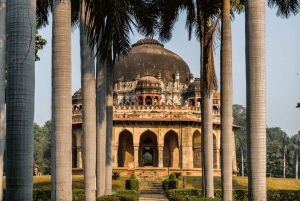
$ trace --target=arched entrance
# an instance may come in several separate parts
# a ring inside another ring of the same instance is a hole
[[[158,166],[157,141],[157,136],[152,132],[148,130],[142,134],[140,138],[139,151],[139,157],[138,164],[139,162],[139,167],[150,166],[156,167]]]
[[[174,131],[170,131],[166,133],[164,138],[163,157],[163,166],[166,167],[180,167],[179,160],[179,152],[178,139],[178,135]]]
[[[128,167],[129,163],[133,163],[134,161],[134,156],[133,141],[133,137],[131,133],[128,131],[126,130],[122,132],[121,133],[119,136],[118,157],[118,167]]]
[[[72,168],[77,168],[77,148],[76,143],[77,145],[76,135],[74,134],[72,134]]]
[[[195,131],[193,135],[193,167],[196,168],[201,168],[202,164],[201,163],[201,135],[199,131]]]

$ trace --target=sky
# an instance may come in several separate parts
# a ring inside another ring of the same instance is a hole
[[[300,108],[296,108],[296,104],[300,102],[300,14],[296,16],[292,16],[288,19],[283,19],[276,16],[276,10],[268,8],[266,10],[266,105],[267,127],[279,127],[290,136],[297,134],[300,129]],[[39,34],[48,41],[44,49],[37,52],[42,60],[36,62],[35,99],[35,122],[42,127],[46,121],[51,119],[51,46],[52,30],[51,19],[48,26],[39,30]],[[233,104],[237,104],[246,106],[246,89],[245,66],[245,14],[236,15],[232,25],[232,49],[233,87]],[[182,13],[174,28],[172,40],[164,44],[165,48],[179,55],[188,65],[194,77],[200,77],[200,45],[195,36],[189,41],[187,31],[185,28],[185,13]],[[72,94],[81,87],[80,76],[80,56],[79,33],[77,28],[72,31]],[[220,48],[216,48],[214,54],[216,72],[219,80],[220,78]],[[132,44],[144,37],[135,32],[130,36]]]

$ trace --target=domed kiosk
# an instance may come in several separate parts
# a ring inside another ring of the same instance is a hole
[[[148,38],[146,38],[133,43],[130,53],[127,57],[121,57],[119,61],[115,63],[113,74],[114,78],[113,113],[113,171],[117,171],[124,175],[134,171],[136,175],[142,173],[148,170],[155,170],[158,175],[167,175],[168,171],[177,172],[182,172],[183,175],[201,175],[201,157],[202,153],[201,144],[201,97],[200,78],[194,78],[188,66],[181,57],[169,50],[165,49],[163,45],[156,40]],[[82,169],[82,149],[81,90],[78,90],[73,97],[73,169]],[[220,92],[214,91],[213,124],[213,133],[212,133],[214,153],[214,175],[220,175],[220,140],[221,136],[220,129]],[[233,126],[232,135],[238,127]],[[236,171],[235,159],[233,167]],[[236,158],[234,152],[233,159]]]

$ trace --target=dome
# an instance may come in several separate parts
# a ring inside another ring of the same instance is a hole
[[[80,88],[79,90],[78,90],[73,94],[72,99],[72,105],[77,104],[81,104],[82,102],[82,92]]]
[[[191,83],[188,87],[185,93],[186,98],[190,98],[201,97],[201,84],[200,80],[202,79],[198,78],[195,78],[194,82]]]
[[[187,89],[188,92],[196,92],[196,91],[200,92],[201,87],[200,78],[195,78],[195,81],[190,84]]]
[[[164,48],[164,45],[160,43],[156,40],[150,38],[146,38],[140,40],[133,44],[130,52],[127,57],[122,57],[115,63],[113,72],[114,82],[115,84],[121,77],[123,82],[126,82],[134,80],[138,77],[143,77],[147,75],[157,76],[165,83],[173,81],[175,77],[175,73],[178,72],[179,74],[179,82],[184,84],[188,81],[190,74],[190,70],[187,64],[181,57],[174,53]]]

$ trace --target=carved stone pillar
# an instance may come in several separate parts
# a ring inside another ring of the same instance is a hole
[[[142,95],[142,101],[143,99],[142,105],[146,105],[146,96],[144,95]]]
[[[82,168],[82,146],[78,146],[76,147],[77,149],[77,168]]]
[[[118,167],[118,146],[115,146],[114,149],[114,156],[113,161],[114,159],[113,163],[113,167],[116,168]]]
[[[155,101],[155,96],[151,96],[152,101],[151,102],[153,106]]]
[[[190,106],[190,99],[187,99],[188,106]]]
[[[220,149],[216,149],[216,165],[217,169],[220,169]]]
[[[198,98],[194,98],[194,106],[196,107],[197,106]]]
[[[159,106],[161,104],[160,100],[161,102],[161,96],[158,96],[158,104]]]
[[[152,161],[153,159],[153,165],[154,167],[157,166],[157,161],[156,163],[157,159],[157,153],[156,149],[153,149],[153,156]]]
[[[137,96],[135,97],[136,103],[136,105],[139,105],[139,96]]]
[[[139,149],[139,167],[143,167],[143,150],[141,149]]]
[[[134,161],[135,167],[136,169],[139,165],[138,162],[139,160],[138,161],[139,157],[138,159],[139,153],[138,152],[139,150],[139,146],[134,146]]]
[[[158,158],[159,156],[158,161],[158,167],[163,167],[163,146],[159,146],[158,149]]]

